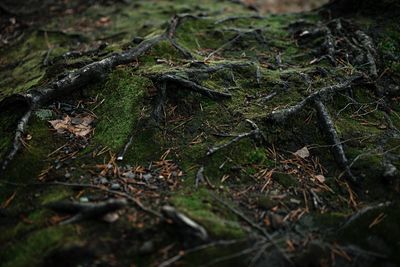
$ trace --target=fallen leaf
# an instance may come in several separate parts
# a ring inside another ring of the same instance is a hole
[[[89,134],[92,130],[92,128],[90,125],[94,120],[93,116],[88,115],[83,117],[79,117],[79,116],[72,118],[67,115],[68,116],[65,116],[63,120],[53,120],[49,121],[49,122],[56,131],[61,134],[67,132],[73,133],[74,135],[84,137]]]
[[[298,156],[299,157],[304,159],[310,156],[310,153],[307,147],[304,147],[294,153],[294,155]]]

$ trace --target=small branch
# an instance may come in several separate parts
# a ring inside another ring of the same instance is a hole
[[[348,219],[339,229],[341,229],[345,228],[355,221],[359,218],[363,216],[365,214],[369,212],[377,209],[381,209],[387,207],[391,205],[391,202],[384,202],[386,203],[381,203],[374,205],[365,207],[359,210],[350,216]]]

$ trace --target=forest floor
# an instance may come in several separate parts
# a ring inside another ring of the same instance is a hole
[[[0,266],[337,266],[398,266],[400,262],[399,194],[400,190],[400,87],[400,27],[395,16],[354,14],[350,17],[332,18],[329,13],[313,11],[300,13],[264,14],[234,1],[95,1],[66,0],[60,4],[31,0],[29,11],[17,5],[18,1],[5,1],[0,8]]]

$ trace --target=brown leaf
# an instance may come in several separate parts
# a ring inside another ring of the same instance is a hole
[[[88,115],[83,117],[79,117],[79,116],[72,118],[67,115],[68,116],[65,116],[63,120],[52,120],[48,122],[58,131],[56,132],[61,134],[67,132],[73,133],[74,135],[84,137],[89,134],[92,130],[92,128],[90,125],[94,120],[93,116]]]

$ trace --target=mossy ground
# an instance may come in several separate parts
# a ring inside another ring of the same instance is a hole
[[[296,225],[297,220],[290,221],[284,226],[271,225],[267,212],[284,217],[297,209],[307,214],[300,221],[306,231],[323,229],[319,235],[331,241],[335,235],[335,230],[356,207],[349,199],[349,189],[336,178],[341,174],[320,131],[315,111],[307,109],[284,125],[270,125],[264,118],[273,110],[293,105],[312,92],[348,76],[350,66],[344,65],[334,69],[324,61],[311,66],[311,48],[299,46],[288,32],[289,24],[303,18],[313,22],[321,19],[316,13],[277,15],[269,15],[261,18],[245,17],[253,14],[242,6],[223,1],[145,1],[128,5],[118,4],[108,6],[92,5],[81,14],[66,14],[53,18],[38,29],[32,29],[12,46],[0,49],[1,64],[11,66],[0,71],[0,100],[47,82],[64,72],[136,45],[131,42],[134,37],[146,38],[161,33],[172,15],[179,13],[204,13],[208,15],[197,19],[187,18],[177,30],[176,41],[191,52],[196,60],[206,60],[209,66],[231,63],[245,63],[233,68],[225,68],[211,74],[199,72],[186,73],[190,69],[188,61],[168,42],[162,42],[132,64],[118,67],[101,83],[95,83],[77,93],[41,108],[52,111],[43,117],[37,116],[30,122],[27,132],[26,148],[21,151],[2,177],[6,181],[29,185],[16,187],[6,183],[0,185],[0,203],[7,203],[1,211],[0,257],[3,266],[39,266],[61,247],[77,243],[98,245],[104,254],[102,260],[113,261],[122,266],[133,259],[142,267],[160,262],[161,249],[173,244],[173,251],[179,251],[181,246],[174,233],[167,232],[153,219],[131,207],[121,213],[121,220],[111,226],[99,221],[84,222],[71,226],[59,226],[54,221],[58,216],[43,207],[50,202],[65,199],[79,200],[83,196],[93,200],[102,199],[98,192],[45,185],[46,181],[89,182],[101,175],[96,166],[107,164],[114,155],[121,152],[131,136],[132,141],[121,164],[146,168],[168,151],[168,158],[177,163],[184,175],[171,190],[158,190],[156,199],[146,199],[146,193],[135,191],[145,204],[158,210],[163,203],[172,205],[205,227],[213,239],[238,239],[248,236],[248,226],[235,214],[212,197],[216,194],[236,208],[244,209],[247,216],[270,231]],[[353,165],[354,172],[365,179],[363,191],[355,201],[361,206],[380,201],[398,201],[398,180],[383,181],[383,159],[389,154],[397,159],[400,152],[398,136],[387,136],[390,126],[382,111],[375,108],[379,98],[366,86],[354,89],[353,98],[360,103],[352,105],[347,96],[336,96],[328,105],[350,161],[360,157]],[[47,121],[56,117],[54,109],[58,101],[78,105],[96,116],[94,130],[86,146],[60,164],[54,151],[69,142],[67,138],[52,131]],[[157,90],[151,75],[174,71],[214,90],[232,93],[232,100],[217,101],[177,88],[168,91],[163,121],[157,123],[152,116]],[[400,46],[395,24],[388,24],[388,34],[378,37],[378,47],[395,80]],[[4,155],[10,146],[17,116],[10,112],[0,114],[0,156]],[[206,157],[209,148],[230,141],[233,135],[247,132],[252,129],[245,119],[255,120],[267,140],[243,139]],[[92,49],[103,40],[110,44],[100,56],[55,60],[66,51]],[[355,243],[363,247],[366,243],[358,242],[370,233],[366,228],[375,213],[362,222],[363,227],[344,233],[334,241]],[[397,246],[384,232],[386,226],[395,228],[396,213],[388,210],[385,222],[372,230],[393,251]],[[389,116],[396,127],[400,126],[398,98],[392,97]],[[229,254],[226,250],[216,248],[194,257],[192,263],[208,257]],[[197,170],[203,165],[209,184],[201,184],[199,189],[194,188]],[[139,253],[141,244],[154,239],[156,246],[152,255]],[[309,148],[311,156],[302,160],[291,153],[305,146]],[[48,167],[52,168],[41,186],[31,186]],[[322,203],[314,206],[310,188],[322,198]],[[232,45],[225,46],[238,32],[248,31]],[[323,175],[327,181],[321,185],[316,181],[315,175]],[[48,53],[53,65],[46,66],[42,63]],[[260,99],[274,92],[278,94],[267,102]],[[220,20],[234,15],[245,16],[224,22]],[[370,28],[377,27],[375,20],[367,22]],[[391,259],[399,261],[395,254],[390,252]],[[327,75],[322,75],[317,68],[324,69]],[[304,78],[304,74],[311,78],[311,84]],[[277,56],[281,58],[281,65],[276,62]],[[311,224],[304,223],[310,218]],[[220,51],[209,57],[216,50]]]

